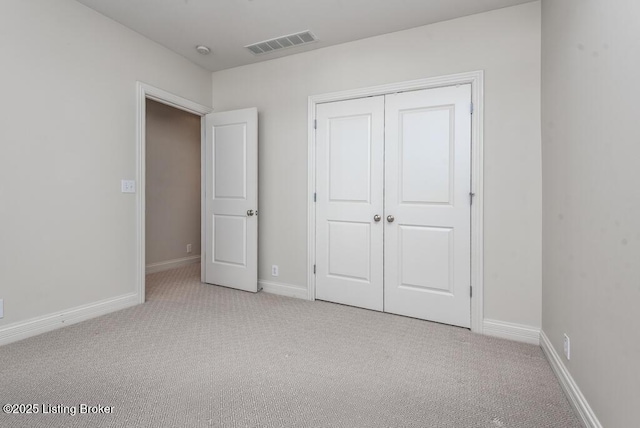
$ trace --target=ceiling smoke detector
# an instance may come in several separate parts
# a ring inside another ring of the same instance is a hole
[[[211,49],[207,47],[202,45],[199,45],[195,47],[196,51],[202,55],[206,55],[210,53],[211,51]]]
[[[282,36],[245,46],[250,51],[255,55],[260,55],[287,48],[299,46],[315,42],[318,40],[312,32],[306,29],[306,31],[284,36]]]

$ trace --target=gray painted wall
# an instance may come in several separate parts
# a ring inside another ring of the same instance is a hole
[[[0,116],[4,118],[0,127],[0,219],[0,298],[4,299],[5,316],[0,321],[1,326],[136,292],[136,194],[121,194],[121,180],[136,178],[136,81],[141,81],[205,105],[211,104],[211,73],[131,30],[73,0],[2,0],[0,4],[0,77]]]
[[[604,427],[637,427],[640,420],[640,310],[640,181],[639,177],[640,143],[640,78],[640,3],[636,0],[544,0],[542,26],[543,227],[543,329],[559,355],[563,355],[563,333],[571,337],[571,360],[562,359]]]
[[[219,72],[213,73],[213,100],[216,111],[256,106],[260,113],[259,136],[260,229],[259,244],[260,263],[259,278],[306,287],[307,246],[307,100],[310,95],[483,69],[485,73],[485,307],[486,318],[539,327],[541,314],[541,202],[540,117],[540,2],[527,4],[376,37]],[[280,266],[280,277],[271,277],[270,268],[273,263]]]
[[[151,100],[147,100],[146,105],[146,265],[200,255],[201,228],[200,224],[201,216],[201,117]],[[187,244],[192,244],[192,253],[187,253],[186,248]]]

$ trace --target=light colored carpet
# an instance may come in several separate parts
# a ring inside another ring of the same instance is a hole
[[[114,415],[92,415],[42,414],[21,416],[0,414],[0,427],[209,427],[462,427],[538,427],[568,428],[581,427],[539,347],[476,335],[464,329],[322,302],[311,302],[261,293],[257,295],[199,283],[199,264],[147,276],[147,303],[0,348],[0,402],[75,405],[82,403],[114,406]]]

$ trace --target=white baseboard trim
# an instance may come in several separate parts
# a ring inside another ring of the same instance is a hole
[[[602,428],[602,426],[586,399],[564,364],[560,356],[556,351],[549,339],[543,331],[541,331],[541,347],[545,354],[553,370],[570,402],[577,412],[584,426],[588,428]]]
[[[16,323],[10,324],[4,327],[0,328],[0,346],[34,336],[69,325],[73,324],[139,304],[136,292],[124,295],[89,304]]]
[[[307,288],[303,287],[296,286],[296,285],[259,280],[258,283],[259,286],[264,292],[274,294],[291,297],[303,299],[308,300],[308,292]]]
[[[201,256],[199,255],[175,259],[162,262],[159,262],[146,265],[146,269],[145,270],[146,274],[155,273],[193,264],[200,262]]]
[[[536,345],[540,344],[540,328],[525,325],[489,319],[485,319],[483,322],[483,334],[490,336],[502,338]]]

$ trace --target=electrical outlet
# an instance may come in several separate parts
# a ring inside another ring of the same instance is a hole
[[[121,192],[124,193],[135,193],[136,191],[136,184],[135,180],[121,180]]]
[[[278,265],[272,265],[272,276],[276,277],[279,276],[279,269]]]
[[[192,244],[187,244],[186,249],[187,253],[191,253],[192,251]]]
[[[568,335],[566,334],[564,334],[564,354],[567,360],[570,360],[570,339]]]
[[[3,318],[4,316],[4,310],[3,299],[0,299],[0,318]]]

